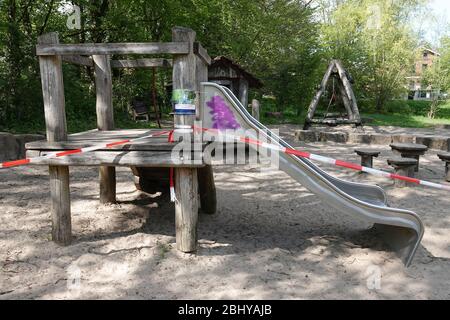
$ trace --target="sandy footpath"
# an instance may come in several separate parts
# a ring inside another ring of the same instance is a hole
[[[0,172],[0,299],[102,299],[298,299],[323,298],[366,299],[450,299],[450,196],[448,192],[418,187],[394,189],[392,182],[341,169],[325,167],[331,174],[350,180],[382,185],[388,193],[391,206],[416,211],[427,226],[425,236],[411,267],[406,269],[394,253],[385,251],[385,245],[365,231],[369,226],[335,211],[282,172],[263,170],[255,166],[222,166],[214,168],[218,195],[218,214],[199,216],[199,249],[197,254],[182,254],[175,249],[173,205],[164,197],[152,196],[135,191],[129,168],[118,168],[118,204],[103,206],[98,203],[97,169],[93,168],[71,168],[72,219],[74,242],[71,246],[61,247],[49,241],[51,229],[48,172],[44,167],[22,167]],[[355,145],[321,144],[304,145],[297,142],[297,147],[306,147],[309,151],[346,160],[359,161],[353,151]],[[431,150],[422,158],[419,178],[443,182],[444,165]],[[374,166],[388,170],[386,159],[390,154],[389,148],[381,147],[382,151]],[[294,131],[285,125],[281,133],[290,141]]]

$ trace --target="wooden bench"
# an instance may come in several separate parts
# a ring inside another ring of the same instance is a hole
[[[394,143],[390,144],[390,146],[395,155],[400,155],[401,157],[408,158],[413,158],[417,160],[417,163],[415,168],[414,169],[415,172],[418,172],[419,168],[419,159],[422,154],[423,156],[428,149],[428,147],[426,146],[421,144],[409,143]]]
[[[373,166],[373,159],[374,157],[378,157],[381,152],[382,151],[371,149],[363,148],[359,148],[354,150],[357,155],[361,157],[361,165],[365,167],[372,168]]]
[[[395,173],[399,175],[413,178],[414,176],[414,170],[418,163],[418,160],[413,158],[396,157],[392,157],[387,160],[387,161],[390,166],[394,167],[395,171]],[[408,186],[406,182],[402,180],[395,180],[394,184],[395,186],[400,188]]]
[[[450,182],[450,153],[446,152],[442,152],[437,154],[438,158],[445,162],[445,180],[449,182]]]
[[[144,121],[148,122],[149,120],[148,107],[146,103],[142,100],[136,98],[131,102],[131,106],[132,116],[134,121]]]

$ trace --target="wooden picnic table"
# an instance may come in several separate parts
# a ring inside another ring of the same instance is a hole
[[[428,148],[427,146],[421,144],[409,143],[393,143],[389,145],[395,154],[402,156],[400,157],[409,158],[413,158],[417,160],[417,164],[415,167],[414,171],[418,173],[419,167],[419,160],[421,155],[424,155]]]

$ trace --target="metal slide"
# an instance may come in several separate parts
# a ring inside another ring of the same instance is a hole
[[[307,159],[284,153],[280,153],[279,164],[280,168],[305,187],[334,208],[341,212],[374,224],[373,229],[386,240],[388,245],[392,247],[402,259],[406,266],[409,266],[424,234],[424,226],[416,213],[409,211],[389,207],[384,190],[379,187],[357,183],[349,182],[331,176]],[[224,107],[231,111],[235,120],[241,129],[254,129],[259,133],[259,137],[255,136],[251,138],[264,140],[274,144],[289,148],[293,148],[250,115],[246,109],[228,88],[212,83],[204,82],[201,89],[201,102],[202,106],[201,115],[203,128],[213,128],[215,119],[212,118],[219,107],[219,113],[223,113]],[[213,107],[217,100],[221,104],[217,107]],[[254,144],[249,146],[255,148]]]

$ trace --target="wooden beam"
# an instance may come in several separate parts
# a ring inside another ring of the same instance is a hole
[[[71,211],[69,175],[69,166],[49,166],[49,167],[51,198],[52,224],[52,240],[63,245],[69,245],[72,240]]]
[[[94,43],[72,44],[38,44],[36,47],[36,54],[40,56],[55,55],[101,55],[124,54],[189,54],[189,43],[185,42],[173,42],[161,43],[157,42],[155,43]]]
[[[204,96],[200,91],[201,86],[200,85],[201,82],[207,82],[208,80],[208,67],[204,60],[198,56],[197,55],[195,59],[196,61],[196,71],[197,95],[199,104],[196,109],[196,116],[198,121],[201,121],[203,116],[202,114],[203,110],[202,106],[207,102],[200,100],[204,98]]]
[[[114,116],[112,100],[112,78],[110,60],[109,55],[94,55],[93,59],[95,66],[96,99],[97,127],[101,131],[114,129]],[[116,180],[115,169],[114,167],[102,166],[99,170],[100,192],[100,203],[116,203]]]
[[[78,55],[71,55],[67,56],[62,56],[62,60],[65,62],[72,63],[70,64],[80,65],[84,66],[93,67],[94,65],[92,58]]]
[[[154,58],[152,59],[147,59],[125,60],[112,60],[111,63],[111,67],[114,68],[146,68],[161,67],[165,67],[167,68],[172,67],[172,59]]]
[[[74,154],[69,156],[57,158],[35,158],[32,165],[73,166],[112,166],[129,167],[133,166],[142,167],[183,167],[194,168],[203,167],[204,164],[195,163],[192,159],[201,159],[201,152],[196,154],[192,154],[190,159],[173,159],[171,151],[96,151],[83,154]],[[27,157],[36,157],[46,155],[55,150],[42,151],[36,150],[27,150]]]
[[[344,88],[351,103],[353,118],[355,120],[361,122],[361,119],[358,108],[356,98],[353,91],[352,86],[350,82],[340,61],[336,60],[334,60],[337,69],[341,79],[343,83]]]
[[[305,128],[308,124],[308,122],[310,122],[313,118],[315,112],[321,97],[323,94],[326,88],[327,83],[335,67],[335,61],[333,60],[329,65],[323,78],[319,88],[310,104],[305,122]]]
[[[212,60],[210,56],[208,55],[207,51],[199,42],[195,42],[194,45],[194,53],[204,61],[207,65],[211,65]]]
[[[197,169],[180,168],[175,170],[175,190],[176,196],[175,209],[176,241],[178,250],[185,252],[191,252],[196,251],[197,247],[198,198],[198,186]],[[172,37],[173,41],[189,44],[189,54],[183,55],[175,56],[173,62],[173,90],[181,89],[194,91],[198,90],[196,70],[196,56],[193,49],[196,35],[194,31],[188,28],[174,27],[172,30]],[[196,115],[186,115],[174,113],[174,125],[194,125]]]
[[[336,86],[338,89],[343,102],[343,103],[348,115],[348,117],[350,120],[354,120],[354,115],[350,99],[348,97],[342,81],[343,80],[339,79],[336,82]]]
[[[325,124],[330,125],[349,124],[356,124],[354,125],[360,124],[360,122],[356,120],[344,119],[312,119],[310,122],[310,123],[315,124]]]
[[[97,124],[97,128],[102,131],[105,130],[114,130],[114,117],[112,101],[112,77],[111,70],[110,59],[108,55],[94,55],[93,59],[95,66],[96,101]]]
[[[42,56],[39,59],[46,127],[47,137],[47,142],[53,142],[67,139],[67,130],[65,110],[65,101],[61,56],[52,56],[48,57]],[[52,240],[60,244],[66,245],[70,244],[72,236],[71,229],[70,193],[69,184],[69,166],[53,166],[49,165],[50,184],[52,223]],[[57,33],[48,33],[38,37],[38,44],[59,44],[59,38]]]
[[[260,104],[258,100],[256,99],[252,99],[251,107],[252,115],[255,119],[259,121],[260,119]]]

